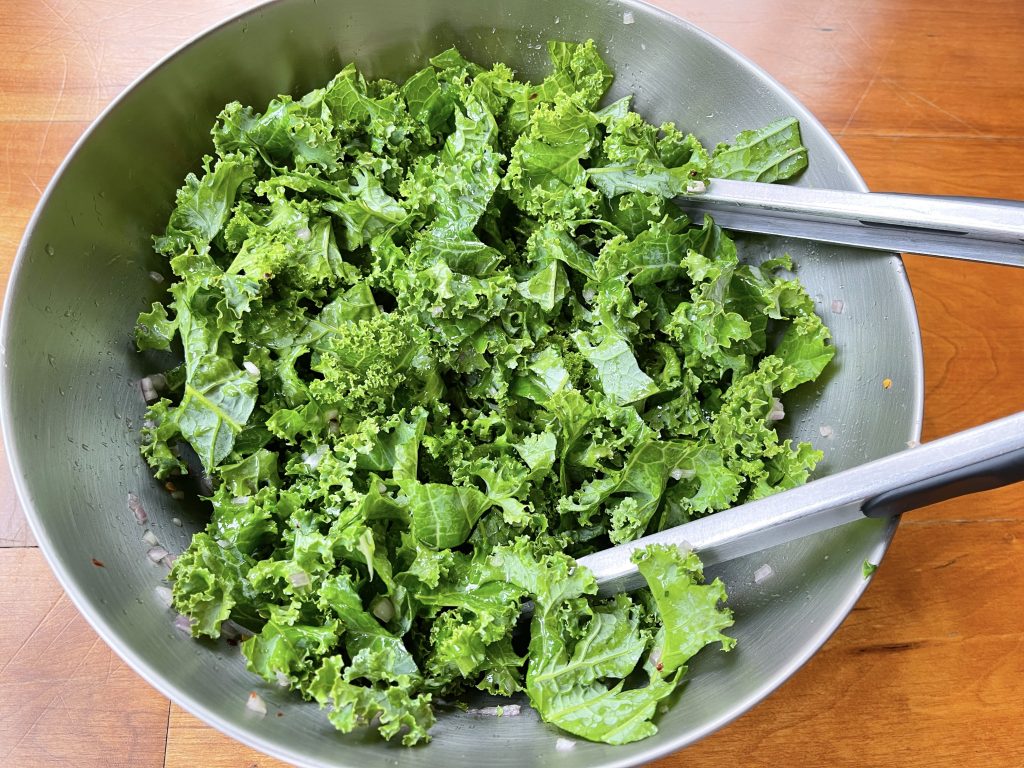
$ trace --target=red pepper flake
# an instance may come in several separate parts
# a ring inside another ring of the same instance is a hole
[[[531,92],[528,97],[528,100],[534,100],[538,97],[538,93],[536,92]]]
[[[659,672],[663,671],[663,664],[662,662],[658,662],[655,666],[657,671]]]
[[[888,390],[892,388],[893,382],[891,378],[885,378],[882,382],[883,389]]]
[[[277,717],[283,717],[284,715],[283,711],[278,711],[276,714]]]
[[[101,561],[93,557],[91,560],[92,564],[97,567],[105,568],[105,564]]]
[[[170,481],[167,481],[164,486],[166,490],[172,493],[176,491],[177,489],[174,483]]]

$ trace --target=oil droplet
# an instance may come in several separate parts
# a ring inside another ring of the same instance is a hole
[[[51,367],[56,367],[56,363],[54,355],[48,353],[47,356],[48,361]]]
[[[53,257],[55,254],[55,249],[51,244],[47,243],[44,247],[44,251],[48,256]]]

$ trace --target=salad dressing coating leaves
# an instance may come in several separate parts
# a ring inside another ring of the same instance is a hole
[[[195,636],[217,637],[228,618],[254,630],[242,647],[250,670],[328,708],[330,721],[343,732],[374,721],[382,735],[411,745],[428,740],[435,700],[477,689],[503,697],[524,691],[544,719],[579,737],[619,744],[651,735],[658,705],[677,689],[691,657],[710,642],[732,647],[723,584],[704,584],[696,555],[653,547],[636,555],[649,590],[597,600],[594,579],[573,558],[804,482],[821,453],[779,438],[770,419],[778,395],[817,377],[833,356],[828,334],[800,283],[776,275],[789,261],[742,264],[733,243],[710,219],[693,223],[669,200],[712,175],[768,181],[788,178],[807,165],[795,120],[783,120],[709,151],[671,124],[649,125],[623,100],[598,108],[613,77],[591,43],[550,42],[552,73],[539,84],[522,83],[502,63],[485,70],[448,49],[403,84],[365,80],[352,65],[300,100],[279,96],[260,114],[235,102],[225,107],[212,131],[216,151],[180,190],[166,230],[154,243],[175,275],[168,299],[140,316],[135,333],[140,350],[173,351],[184,362],[166,374],[167,393],[149,409],[142,452],[159,478],[186,471],[185,451],[192,450],[212,482],[210,523],[172,567],[174,608],[191,617]],[[521,603],[535,604],[527,641],[515,641]]]

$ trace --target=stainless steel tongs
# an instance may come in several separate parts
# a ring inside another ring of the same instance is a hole
[[[810,482],[802,486],[581,558],[579,562],[592,570],[603,596],[645,585],[630,557],[633,551],[650,544],[673,544],[696,551],[706,565],[725,561],[866,517],[891,516],[935,502],[1024,480],[1024,412],[1019,413]],[[911,252],[1024,267],[1024,204],[1010,201],[848,192],[714,179],[706,191],[676,201],[697,220],[707,212],[725,229],[789,236],[891,251]]]
[[[712,179],[705,191],[677,198],[676,202],[698,222],[707,212],[725,229],[786,236],[888,251],[908,252],[1024,267],[1024,203],[1010,200],[822,190],[784,185]]]
[[[580,558],[579,563],[592,569],[602,596],[639,588],[645,583],[630,559],[633,550],[652,544],[672,544],[696,551],[705,565],[726,561],[866,517],[887,517],[951,498],[1024,480],[1024,412],[1019,413],[810,482],[805,485],[704,517],[688,523]]]

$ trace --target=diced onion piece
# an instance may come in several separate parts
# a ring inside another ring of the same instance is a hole
[[[829,438],[833,437],[833,429],[828,425],[823,425],[819,428],[819,432],[822,437]]]
[[[779,398],[773,398],[772,408],[767,417],[767,421],[780,421],[785,418],[785,412],[783,404]]]
[[[569,751],[575,748],[576,744],[575,740],[559,737],[556,741],[555,747],[556,751],[563,752]]]
[[[284,688],[289,688],[291,684],[289,677],[281,671],[276,671],[275,674],[278,685]]]
[[[261,374],[259,367],[249,360],[244,360],[243,365],[244,369],[253,377],[259,378]]]
[[[169,552],[161,546],[153,546],[148,550],[147,555],[152,562],[159,563],[169,556]]]
[[[160,602],[168,608],[172,606],[173,600],[173,594],[171,589],[163,585],[159,585],[154,588],[154,593]]]
[[[831,309],[832,313],[837,314],[843,314],[845,303],[840,299],[834,299],[831,303]]]
[[[156,389],[150,377],[147,376],[140,379],[139,383],[144,400],[148,403],[153,403],[158,400],[159,397]]]
[[[175,628],[187,634],[191,634],[192,620],[190,617],[180,614],[175,617],[173,624]]]
[[[305,571],[299,570],[288,575],[288,580],[293,587],[299,588],[309,586],[311,582],[309,575]]]
[[[661,665],[662,654],[662,650],[661,646],[656,646],[649,655],[649,661],[651,665],[657,668]]]
[[[246,704],[246,709],[252,711],[261,717],[266,715],[267,711],[266,705],[263,699],[254,691],[249,694]]]
[[[375,617],[384,623],[391,621],[395,614],[395,609],[391,600],[383,595],[374,600],[371,606],[371,611]]]
[[[686,190],[687,194],[701,194],[705,192],[707,187],[705,182],[700,180],[692,180],[687,183]]]
[[[146,511],[142,506],[138,497],[136,494],[129,492],[127,498],[128,507],[135,517],[136,521],[141,525],[146,523],[148,518]]]
[[[164,282],[164,277],[160,272],[154,271],[150,271],[149,276],[152,281],[158,284]]]
[[[296,231],[296,237],[300,240],[304,241],[309,240],[311,236],[311,232],[309,228],[304,226]]]
[[[768,564],[764,564],[754,572],[753,578],[754,584],[760,584],[772,577],[774,573],[773,569]]]
[[[159,545],[159,541],[153,532],[149,530],[146,530],[143,535],[143,541],[152,547],[155,547]]]
[[[630,25],[635,22],[635,18],[633,13],[629,11],[623,12],[623,25]]]

